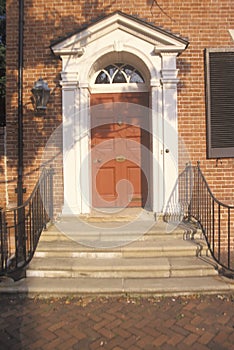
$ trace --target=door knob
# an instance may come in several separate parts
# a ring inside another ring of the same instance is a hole
[[[169,149],[165,149],[165,152],[168,153],[169,153]]]

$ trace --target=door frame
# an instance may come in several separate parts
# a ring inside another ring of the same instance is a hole
[[[98,70],[115,61],[127,63],[139,69],[146,79],[147,86],[143,86],[149,93],[151,116],[152,144],[152,212],[161,213],[166,205],[178,176],[178,133],[177,98],[178,70],[176,66],[176,57],[187,47],[188,42],[181,38],[145,22],[120,12],[112,14],[52,46],[52,51],[62,59],[62,69],[61,76],[63,115],[63,160],[64,200],[63,215],[87,214],[92,210],[90,161],[90,93],[96,93],[92,78]],[[134,87],[140,92],[140,86]]]

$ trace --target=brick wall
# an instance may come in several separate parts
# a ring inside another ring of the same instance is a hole
[[[3,207],[5,207],[6,203],[6,185],[5,181],[6,177],[5,168],[5,129],[4,127],[0,127],[0,208]]]
[[[184,141],[192,162],[200,160],[201,166],[214,193],[218,198],[226,202],[234,204],[234,159],[206,160],[206,124],[204,90],[204,65],[203,52],[205,48],[214,47],[233,47],[234,43],[227,29],[234,29],[234,0],[159,0],[161,10],[152,0],[119,1],[41,0],[25,0],[24,66],[24,158],[25,170],[24,179],[27,190],[26,198],[30,193],[38,176],[38,171],[45,146],[50,134],[61,124],[61,89],[59,85],[61,66],[61,61],[51,53],[50,46],[53,41],[64,37],[80,28],[84,23],[88,23],[99,16],[119,10],[139,17],[187,38],[190,44],[186,51],[178,58],[179,77],[181,81],[179,85],[178,105],[179,127],[180,138]],[[7,86],[8,90],[7,103],[7,146],[10,206],[16,203],[15,192],[17,173],[16,169],[17,161],[17,81],[18,9],[16,0],[7,0]],[[49,106],[45,116],[39,116],[35,114],[31,100],[31,89],[34,83],[40,76],[47,80],[48,84],[52,89],[52,94]]]

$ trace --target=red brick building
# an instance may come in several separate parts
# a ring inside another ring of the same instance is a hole
[[[127,145],[128,151],[140,142],[147,153],[142,152],[139,160],[137,151],[128,162],[128,180],[133,183],[133,196],[130,201],[132,206],[147,205],[154,212],[162,211],[180,171],[189,160],[194,164],[198,161],[215,196],[227,204],[234,204],[234,116],[233,112],[234,30],[234,4],[232,0],[164,0],[160,1],[138,0],[127,3],[123,1],[24,0],[23,60],[23,156],[24,162],[23,185],[26,190],[25,199],[29,196],[38,177],[40,167],[47,161],[51,161],[56,170],[55,180],[57,184],[57,210],[65,213],[88,213],[93,206],[103,206],[102,200],[112,202],[114,206],[125,206],[128,196],[121,201],[111,193],[119,180],[126,177],[116,173],[125,160],[122,153],[116,153],[111,160],[107,149],[105,162],[101,159],[98,147],[101,121],[93,122],[96,105],[108,102],[117,109],[112,116],[115,120],[109,130],[109,134],[117,130],[119,139],[126,138],[136,143]],[[5,133],[4,155],[1,159],[1,189],[2,205],[9,207],[16,204],[18,146],[17,142],[18,88],[18,1],[7,0],[7,119]],[[46,112],[38,113],[33,102],[31,89],[41,76],[47,82],[51,92]],[[145,112],[147,116],[146,136],[138,135],[135,126]],[[138,119],[138,107],[123,118],[129,102],[133,104],[141,103],[143,111]],[[130,134],[122,133],[121,125],[131,125]],[[106,128],[102,137],[111,146]],[[102,175],[98,174],[102,160],[110,167],[101,167]],[[94,196],[96,185],[102,199]],[[112,167],[113,158],[118,163],[117,170]],[[101,109],[97,115],[105,116],[105,110]],[[135,179],[141,177],[143,167],[144,176],[135,184]],[[217,92],[215,81],[221,82]],[[144,199],[145,190],[149,197]]]

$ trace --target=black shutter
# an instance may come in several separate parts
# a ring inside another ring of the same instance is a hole
[[[2,127],[6,125],[6,116],[5,101],[5,96],[1,96],[0,94],[0,127]]]
[[[208,158],[234,157],[234,50],[228,49],[206,49],[206,97],[207,119],[207,152]]]

